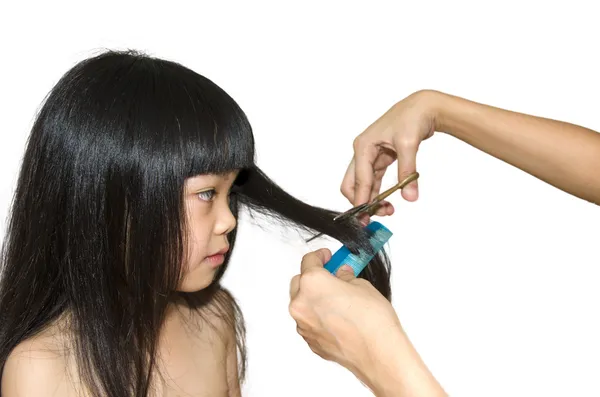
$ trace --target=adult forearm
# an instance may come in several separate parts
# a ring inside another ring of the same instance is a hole
[[[436,131],[447,133],[560,189],[583,199],[600,205],[600,134],[589,129],[568,123],[514,112],[489,106],[446,94],[434,93]]]
[[[429,370],[403,331],[399,330],[385,339],[381,346],[373,346],[376,352],[372,357],[369,367],[364,370],[360,376],[376,397],[417,397],[421,396],[436,397],[447,397],[446,393]]]

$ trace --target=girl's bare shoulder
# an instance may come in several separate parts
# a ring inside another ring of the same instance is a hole
[[[17,345],[10,354],[4,366],[1,379],[1,395],[5,397],[52,396],[57,397],[81,395],[74,387],[77,382],[72,382],[73,372],[71,366],[71,351],[67,342],[67,335],[61,321],[57,321],[36,335],[26,339]]]

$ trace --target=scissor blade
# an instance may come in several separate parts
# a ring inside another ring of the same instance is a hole
[[[400,189],[404,188],[407,185],[413,181],[419,178],[419,172],[414,172],[407,177],[396,185],[389,189],[378,195],[370,202],[354,207],[347,211],[335,217],[334,221],[352,216],[361,213],[370,212],[385,199],[393,193]]]
[[[334,221],[341,219],[347,218],[351,216],[355,215],[367,209],[369,205],[367,202],[366,204],[362,204],[358,206],[352,208],[341,214],[340,214],[333,218]]]

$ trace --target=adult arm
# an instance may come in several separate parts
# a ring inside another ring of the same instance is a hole
[[[402,179],[416,170],[416,156],[420,143],[437,132],[442,132],[461,140],[566,192],[600,206],[600,134],[590,129],[569,123],[515,112],[475,102],[438,91],[425,90],[416,92],[397,103],[354,140],[354,155],[342,183],[342,192],[353,204],[360,204],[375,196],[379,191],[382,177],[387,167],[398,159],[398,178]],[[414,182],[402,190],[403,197],[411,202],[418,198],[418,183]],[[379,211],[378,215],[390,215],[394,210],[389,204]]]
[[[451,95],[434,92],[429,93],[435,116],[435,129],[457,138],[544,181],[568,193],[593,203],[600,205],[600,134],[590,129],[569,123],[510,111],[478,103]]]

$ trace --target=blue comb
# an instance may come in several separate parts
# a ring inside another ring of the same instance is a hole
[[[369,239],[370,243],[373,248],[373,254],[362,251],[357,255],[352,254],[350,250],[346,246],[342,246],[339,250],[335,252],[330,260],[325,264],[324,268],[334,275],[342,265],[346,264],[352,268],[355,276],[358,276],[373,258],[383,247],[391,237],[393,233],[380,223],[374,221],[365,227],[365,229],[371,236]]]

